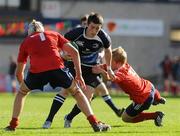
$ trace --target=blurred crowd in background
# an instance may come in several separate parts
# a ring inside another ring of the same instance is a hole
[[[36,19],[40,21],[44,24],[46,30],[54,30],[63,34],[74,27],[80,24],[80,17],[85,14],[92,12],[98,12],[104,16],[104,28],[112,38],[112,47],[114,48],[120,46],[126,49],[129,57],[128,61],[140,75],[150,80],[165,94],[179,95],[180,91],[180,16],[176,13],[180,13],[180,1],[164,0],[155,0],[151,1],[143,0],[93,0],[91,1],[85,0],[10,0],[2,0],[0,3],[0,92],[11,92],[16,93],[18,86],[14,73],[16,65],[16,59],[19,46],[23,39],[26,35],[27,25],[32,19]],[[114,90],[118,87],[108,82],[109,89]],[[48,84],[44,91],[53,90]]]
[[[175,56],[174,58],[170,58],[170,56],[166,55],[160,64],[162,70],[163,86],[163,90],[166,94],[171,93],[174,95],[177,95],[180,91],[180,56]]]

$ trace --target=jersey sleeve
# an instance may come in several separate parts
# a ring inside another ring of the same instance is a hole
[[[111,44],[111,39],[109,35],[102,29],[101,30],[99,34],[100,37],[104,45],[104,48],[109,48]]]
[[[75,28],[71,30],[64,35],[65,38],[71,41],[74,41],[81,33],[82,35],[82,30],[85,29],[81,27],[79,28]]]
[[[60,34],[58,36],[58,47],[60,48],[64,47],[62,46],[67,43],[68,41],[69,43],[69,40],[65,38],[65,37]]]
[[[121,82],[123,79],[123,74],[119,73],[121,72],[116,72],[118,73],[115,73],[115,78],[114,82]]]
[[[28,54],[26,47],[25,41],[24,40],[20,46],[17,60],[19,64],[20,63],[26,63],[27,62]]]

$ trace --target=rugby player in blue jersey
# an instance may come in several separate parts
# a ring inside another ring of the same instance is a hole
[[[87,27],[78,27],[71,30],[65,34],[65,38],[66,38],[73,43],[72,44],[78,49],[80,55],[81,61],[82,75],[87,86],[86,90],[83,90],[84,93],[90,102],[92,98],[95,90],[99,91],[104,100],[108,105],[115,113],[118,117],[120,117],[122,113],[123,110],[116,107],[113,102],[110,96],[107,88],[103,82],[100,74],[93,73],[92,69],[103,64],[100,64],[101,59],[102,59],[99,54],[104,50],[104,57],[107,68],[107,72],[106,73],[109,77],[110,79],[114,79],[114,74],[112,70],[111,69],[111,61],[112,55],[111,44],[111,40],[109,36],[102,28],[103,22],[103,18],[100,14],[96,13],[91,13],[88,17],[87,23]],[[43,128],[50,128],[51,125],[54,117],[57,112],[61,106],[63,102],[64,101],[57,100],[58,94],[57,94],[54,99],[51,107],[50,112],[44,124],[43,123]],[[64,127],[66,128],[71,127],[71,123],[74,117],[80,113],[81,111],[76,103],[75,105],[70,113],[66,115],[64,119],[65,119]],[[75,76],[74,63],[73,65],[72,61],[67,61],[66,64],[73,76]]]

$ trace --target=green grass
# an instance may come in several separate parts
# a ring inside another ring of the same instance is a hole
[[[10,136],[14,135],[21,136],[77,136],[101,136],[99,135],[106,136],[140,136],[180,136],[180,98],[167,98],[167,105],[152,106],[149,111],[155,111],[160,110],[166,113],[163,123],[164,123],[164,127],[156,127],[153,121],[143,121],[145,122],[135,124],[125,123],[113,113],[109,107],[103,102],[102,98],[98,97],[92,102],[92,107],[98,119],[111,125],[112,127],[111,131],[107,132],[99,133],[94,133],[85,117],[82,113],[74,119],[72,124],[72,128],[64,129],[63,126],[63,121],[64,115],[70,111],[74,104],[74,100],[71,96],[66,100],[64,104],[56,116],[52,125],[51,129],[45,130],[41,128],[42,125],[47,116],[50,107],[55,93],[33,93],[27,97],[27,98],[23,112],[21,115],[20,124],[18,128],[15,132],[6,132],[2,129],[7,126],[9,121],[10,121],[14,96],[11,94],[0,94],[0,136]],[[130,100],[126,97],[112,97],[115,103],[120,106],[126,106],[130,104]]]

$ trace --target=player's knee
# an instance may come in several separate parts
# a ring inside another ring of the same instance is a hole
[[[128,123],[126,122],[131,122],[132,120],[132,118],[128,116],[126,112],[125,111],[122,115],[122,121]]]
[[[124,117],[122,117],[122,121],[128,123],[128,122],[132,122],[132,119]]]
[[[72,86],[68,89],[72,96],[74,96],[80,93],[81,91],[79,87],[75,84],[73,82],[73,85],[70,85]]]
[[[63,98],[67,98],[69,94],[67,90],[65,89],[64,89],[60,91],[59,94],[59,95],[65,97]]]
[[[128,122],[128,119],[124,117],[122,117],[122,121],[124,122]]]
[[[27,95],[31,90],[28,88],[24,82],[22,82],[20,86],[19,94],[20,93],[24,95]]]
[[[96,88],[96,89],[98,92],[98,94],[99,92],[101,96],[108,95],[109,95],[109,93],[107,89],[107,88],[104,83],[99,84]]]
[[[80,88],[78,87],[74,87],[71,91],[72,96],[79,95],[77,94],[81,93]]]

